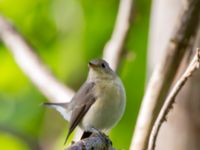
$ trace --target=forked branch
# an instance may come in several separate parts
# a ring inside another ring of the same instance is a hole
[[[130,150],[146,150],[147,148],[150,133],[152,129],[154,121],[157,119],[158,113],[162,106],[176,74],[182,60],[185,54],[189,44],[191,38],[195,36],[198,26],[200,15],[200,0],[187,0],[187,6],[180,15],[180,16],[177,20],[176,27],[167,46],[166,50],[166,54],[157,65],[149,81],[142,103],[141,109],[139,113],[138,119],[135,130],[134,135],[131,146]]]
[[[175,102],[175,99],[177,95],[180,91],[190,76],[199,68],[200,64],[200,49],[198,48],[196,53],[194,57],[184,73],[176,83],[172,89],[167,97],[163,106],[164,107],[162,107],[157,119],[156,120],[151,132],[149,141],[148,150],[154,150],[155,148],[156,139],[158,135],[159,130],[162,124],[166,119],[168,113],[172,107]]]

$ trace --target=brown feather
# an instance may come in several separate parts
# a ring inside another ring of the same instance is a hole
[[[72,109],[73,107],[71,118],[69,124],[69,128],[65,142],[66,143],[70,135],[77,126],[81,121],[82,119],[85,115],[91,106],[95,101],[96,99],[93,92],[94,82],[90,82],[92,83],[85,83],[76,94],[73,98],[70,105],[71,105]]]

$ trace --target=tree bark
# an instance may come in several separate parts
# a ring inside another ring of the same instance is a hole
[[[176,103],[172,111],[170,111],[167,117],[167,121],[162,124],[157,140],[156,145],[156,150],[200,150],[200,145],[199,141],[200,137],[200,121],[199,117],[200,111],[200,91],[199,93],[200,85],[200,71],[198,70],[191,78],[186,84],[178,95],[177,94]],[[169,40],[169,32],[171,32],[176,19],[178,14],[181,10],[185,8],[186,1],[174,0],[163,1],[161,0],[154,0],[154,4],[160,7],[153,7],[155,12],[153,18],[156,18],[151,25],[150,45],[149,54],[149,63],[148,69],[149,75],[151,74],[152,70],[155,66],[155,64],[159,62],[159,58],[167,52],[164,49],[166,41]],[[181,65],[181,69],[179,71],[178,75],[183,71],[189,62],[189,58],[190,52],[188,52],[185,57]],[[194,48],[200,46],[200,27],[196,39],[196,45]],[[162,35],[162,38],[161,38],[157,35]],[[177,75],[176,79],[179,77]]]
[[[165,49],[165,54],[161,57],[156,57],[161,59],[156,62],[156,67],[150,79],[143,99],[142,104],[137,123],[131,147],[131,149],[140,150],[146,150],[150,132],[152,128],[154,122],[168,93],[180,65],[192,38],[196,33],[198,25],[199,16],[200,0],[189,0],[182,10],[177,14],[181,17],[176,18],[174,23],[171,30],[173,34],[169,36],[167,40],[167,46]],[[161,36],[165,36],[166,29],[162,28],[163,33],[157,31],[156,33]],[[163,43],[158,39],[157,43]],[[156,52],[160,51],[160,49],[156,49]],[[168,20],[168,23],[171,23],[171,20]],[[156,31],[157,28],[154,28],[154,31]],[[156,11],[158,12],[154,14],[158,14],[160,12]],[[161,2],[157,0],[156,2]],[[154,34],[155,32],[150,32]],[[164,24],[166,28],[166,24]],[[156,54],[158,53],[153,53]]]

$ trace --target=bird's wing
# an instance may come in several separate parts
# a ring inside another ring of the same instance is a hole
[[[95,83],[94,82],[88,83],[86,82],[75,95],[72,100],[70,106],[71,104],[72,113],[69,124],[69,128],[68,133],[66,138],[65,143],[72,132],[80,122],[91,106],[94,102],[95,102],[96,98],[94,94],[93,89],[95,85]]]

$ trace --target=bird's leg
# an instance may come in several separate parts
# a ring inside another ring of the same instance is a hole
[[[92,132],[88,131],[84,131],[81,137],[81,140],[89,137],[92,135]]]
[[[84,131],[81,137],[81,140],[89,137],[93,134],[96,134],[102,138],[103,138],[104,135],[105,137],[104,133],[103,133],[99,130],[95,128],[91,127],[93,128],[89,128],[91,129],[89,130]]]
[[[99,129],[92,127],[90,130],[92,133],[101,134],[103,134]]]

